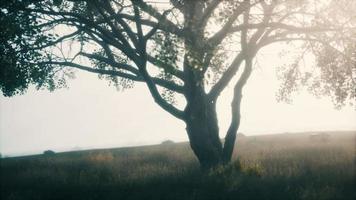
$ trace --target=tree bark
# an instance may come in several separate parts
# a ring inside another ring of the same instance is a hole
[[[199,101],[193,101],[189,110],[187,113],[186,125],[186,129],[189,137],[191,147],[198,159],[200,163],[202,169],[209,169],[217,166],[222,163],[222,144],[219,137],[219,133],[216,112],[214,103],[210,103],[205,100],[207,99],[202,99]]]

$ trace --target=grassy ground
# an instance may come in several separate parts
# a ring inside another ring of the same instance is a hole
[[[118,199],[248,199],[294,199],[317,200],[356,199],[356,155],[356,132],[335,132],[330,134],[330,140],[326,142],[311,140],[310,133],[288,134],[248,137],[239,138],[234,154],[234,162],[229,166],[216,169],[206,173],[200,172],[198,164],[187,143],[101,150],[96,150],[61,153],[53,155],[43,155],[1,159],[1,199],[6,200],[37,199]]]

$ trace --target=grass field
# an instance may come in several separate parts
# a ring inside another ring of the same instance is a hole
[[[310,138],[311,133],[283,134],[244,137],[238,138],[234,154],[234,162],[228,166],[215,169],[204,173],[200,171],[198,163],[187,143],[182,143],[137,147],[58,153],[54,155],[41,155],[1,159],[1,200],[41,199],[96,199],[100,200],[113,199],[117,200],[126,199],[218,199],[279,199],[332,200],[343,199],[356,200],[356,132],[331,132],[328,142]]]

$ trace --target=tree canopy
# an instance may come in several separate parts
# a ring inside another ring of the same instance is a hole
[[[65,80],[72,75],[66,67],[83,69],[106,77],[118,87],[130,87],[133,81],[144,81],[132,64],[137,58],[140,30],[146,32],[145,39],[148,43],[147,54],[149,63],[158,69],[155,79],[157,84],[168,90],[164,96],[168,98],[172,92],[181,91],[181,83],[173,84],[183,77],[180,67],[184,48],[183,40],[189,36],[189,32],[184,29],[184,14],[190,1],[104,1],[26,0],[10,0],[1,3],[1,52],[1,90],[6,97],[24,92],[31,83],[40,88],[46,87],[51,90],[65,86]],[[204,46],[211,46],[201,53],[211,54],[206,71],[205,83],[215,83],[227,68],[226,58],[232,54],[230,50],[241,51],[241,44],[233,45],[232,41],[245,30],[250,38],[259,43],[258,48],[279,41],[305,40],[309,42],[304,46],[316,56],[318,72],[300,72],[298,60],[289,67],[284,69],[283,78],[285,83],[281,89],[281,99],[286,99],[290,93],[308,79],[309,89],[316,94],[332,96],[335,104],[343,104],[348,101],[352,103],[355,97],[355,18],[354,14],[355,2],[344,0],[340,1],[332,0],[275,0],[227,1],[211,0],[200,2],[205,11],[200,18],[200,28],[204,33]],[[92,62],[91,66],[76,65],[83,62],[82,56]],[[249,20],[245,23],[240,19],[248,9]],[[76,46],[74,50],[64,46]],[[216,31],[217,26],[220,30]]]
[[[353,104],[355,100],[356,46],[356,20],[355,16],[356,2],[345,0],[165,0],[157,1],[129,0],[10,0],[1,3],[0,11],[1,67],[0,87],[5,97],[23,93],[32,83],[38,88],[47,88],[51,90],[66,86],[66,80],[73,76],[73,68],[98,74],[100,78],[105,78],[120,89],[129,88],[136,82],[145,83],[156,103],[172,115],[186,122],[188,134],[194,151],[202,163],[215,154],[218,159],[229,160],[240,121],[240,106],[243,88],[253,70],[253,60],[263,47],[277,43],[295,44],[302,53],[296,56],[294,61],[283,66],[279,70],[283,82],[278,95],[279,100],[288,100],[291,94],[302,87],[307,87],[313,94],[331,96],[336,106],[341,106],[347,103]],[[232,119],[224,144],[220,145],[215,106],[219,96],[229,83],[234,85],[234,93],[231,110]],[[314,67],[303,66],[301,62],[306,55],[312,55],[315,61]],[[182,96],[187,104],[180,108],[174,100],[177,95]],[[201,126],[207,126],[206,130]]]

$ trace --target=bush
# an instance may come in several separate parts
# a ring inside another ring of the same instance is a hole
[[[55,152],[51,150],[47,150],[43,152],[43,154],[48,156],[55,155]]]
[[[166,140],[161,143],[163,145],[168,145],[176,143],[175,142],[171,140]]]

